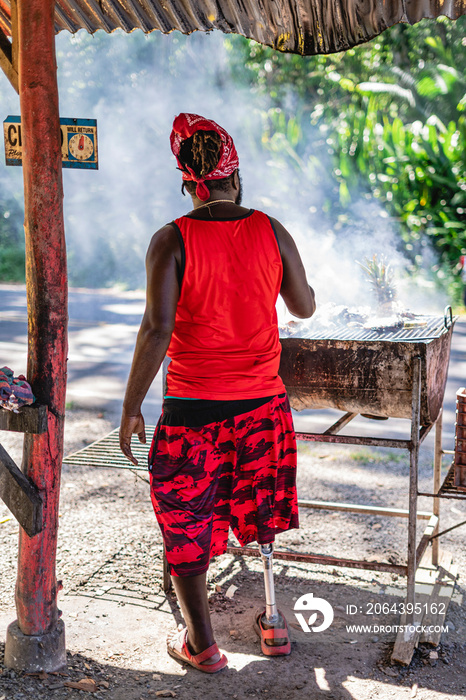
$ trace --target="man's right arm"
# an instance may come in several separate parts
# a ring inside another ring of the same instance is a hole
[[[279,243],[283,266],[283,278],[280,293],[288,309],[292,315],[301,318],[308,318],[312,316],[316,308],[314,291],[308,284],[305,271],[299,253],[292,237],[282,224],[271,217]]]
[[[137,433],[141,442],[145,442],[144,421],[141,412],[141,404],[162,362],[169,344],[174,326],[177,306],[180,290],[177,273],[180,262],[180,246],[172,225],[167,225],[158,231],[153,237],[149,247],[146,259],[147,280],[146,307],[138,335],[124,400],[120,429],[120,446],[124,454],[135,464],[138,464],[131,451],[131,435]]]

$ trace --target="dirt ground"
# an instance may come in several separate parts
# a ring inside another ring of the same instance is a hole
[[[174,596],[163,594],[161,571],[162,546],[145,481],[124,470],[63,466],[57,574],[64,587],[58,598],[66,628],[68,667],[63,672],[40,677],[14,673],[1,665],[7,625],[15,619],[14,596],[18,526],[5,507],[0,504],[0,538],[2,570],[0,585],[0,700],[87,698],[107,698],[113,700],[147,700],[158,697],[211,700],[227,698],[314,699],[350,700],[404,698],[457,700],[466,696],[466,627],[464,526],[442,537],[442,546],[453,553],[460,574],[447,617],[448,628],[438,648],[419,646],[409,667],[392,666],[389,659],[396,633],[356,632],[347,629],[347,624],[397,625],[400,619],[396,613],[369,615],[378,604],[402,602],[405,580],[396,575],[281,561],[275,561],[277,600],[291,627],[292,655],[276,659],[264,657],[252,627],[253,613],[264,605],[261,565],[257,559],[225,555],[213,561],[209,575],[210,598],[217,641],[229,658],[229,668],[212,677],[177,663],[165,653],[165,637],[182,620]],[[408,455],[400,451],[316,444],[299,446],[299,497],[403,507],[407,507]],[[301,528],[279,536],[278,547],[360,558],[372,556],[394,563],[404,563],[407,533],[406,520],[302,509]],[[66,452],[75,451],[116,427],[119,416],[74,409],[67,415]],[[304,633],[292,612],[296,599],[307,592],[326,600],[334,607],[334,622],[321,633]],[[441,529],[465,519],[466,505],[463,501],[442,502]],[[430,490],[433,455],[427,447],[421,449],[420,489]],[[21,454],[21,436],[1,432],[0,441],[18,462]],[[95,692],[70,688],[65,684],[91,678]],[[429,499],[420,498],[420,509],[429,510]],[[355,605],[360,612],[349,616],[346,606]]]

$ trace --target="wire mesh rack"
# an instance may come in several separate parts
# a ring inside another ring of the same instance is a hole
[[[147,444],[140,443],[136,435],[133,436],[131,447],[133,454],[138,461],[139,465],[133,465],[122,453],[119,446],[119,428],[117,428],[102,438],[90,444],[83,448],[64,457],[63,463],[68,465],[85,466],[90,466],[98,468],[115,468],[122,469],[137,473],[143,472],[147,474],[148,470],[147,464],[151,438],[155,430],[155,426],[150,426],[146,425]]]

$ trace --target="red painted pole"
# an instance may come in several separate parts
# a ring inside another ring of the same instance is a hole
[[[67,336],[67,279],[63,211],[62,169],[55,51],[54,0],[18,0],[18,31],[20,100],[23,138],[23,164],[25,208],[26,267],[28,310],[28,377],[38,401],[48,406],[48,432],[42,435],[26,435],[23,458],[23,470],[39,489],[44,503],[42,532],[31,538],[20,528],[18,572],[16,588],[16,604],[19,628],[24,635],[39,635],[52,631],[56,626],[58,618],[57,599],[57,584],[55,571],[59,494],[62,457],[66,382]]]

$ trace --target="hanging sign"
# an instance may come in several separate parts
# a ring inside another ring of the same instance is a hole
[[[63,168],[98,169],[97,128],[97,121],[93,119],[60,118],[62,161]],[[4,129],[5,155],[6,165],[21,166],[23,143],[21,125],[21,118],[17,116],[8,116],[3,123]]]

